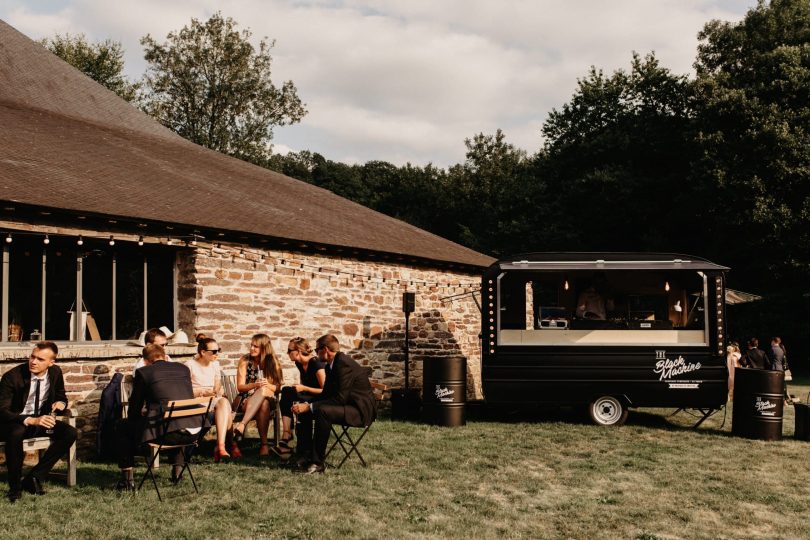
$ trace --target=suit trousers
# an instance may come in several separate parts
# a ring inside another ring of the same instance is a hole
[[[331,432],[331,428],[333,424],[342,424],[358,427],[363,427],[363,422],[359,409],[352,405],[322,404],[318,403],[313,414],[315,425],[313,455],[313,462],[320,464],[324,464],[326,449]]]
[[[24,439],[36,437],[48,437],[53,441],[29,474],[42,482],[58,460],[67,453],[72,444],[77,440],[77,430],[65,422],[57,421],[51,433],[46,433],[46,429],[38,426],[28,426],[18,423],[8,423],[0,425],[0,440],[5,441],[5,453],[9,487],[13,490],[19,490],[21,483],[22,467],[24,458],[23,443]]]

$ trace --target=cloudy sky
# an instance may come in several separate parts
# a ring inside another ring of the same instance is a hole
[[[551,110],[569,101],[578,80],[593,65],[607,72],[629,67],[632,51],[644,54],[654,50],[663,65],[678,73],[691,73],[700,29],[711,18],[738,22],[757,0],[233,0],[0,0],[0,18],[31,38],[49,37],[57,33],[85,34],[92,42],[110,38],[121,42],[126,52],[126,70],[130,78],[139,78],[146,68],[139,39],[147,33],[163,42],[167,33],[187,25],[193,17],[204,20],[218,10],[252,31],[255,42],[266,36],[275,40],[273,82],[293,80],[310,113],[299,124],[275,130],[275,151],[310,149],[336,161],[352,163],[378,159],[400,164],[449,166],[464,160],[464,139],[480,132],[490,134],[502,128],[509,142],[532,153],[541,147],[540,126]]]

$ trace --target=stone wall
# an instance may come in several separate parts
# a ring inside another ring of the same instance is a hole
[[[479,328],[479,275],[429,269],[387,262],[367,262],[349,258],[267,250],[244,253],[238,248],[216,247],[188,253],[180,263],[180,326],[191,335],[197,330],[216,337],[223,351],[220,360],[223,365],[232,365],[246,352],[251,335],[261,332],[270,335],[285,367],[285,376],[295,376],[296,372],[286,354],[288,340],[299,335],[313,341],[320,335],[331,332],[338,337],[344,350],[361,363],[372,368],[372,378],[393,388],[404,386],[404,357],[405,317],[402,311],[402,292],[416,292],[416,310],[410,318],[410,385],[421,388],[421,367],[423,358],[442,355],[463,355],[468,361],[468,398],[481,398]]]

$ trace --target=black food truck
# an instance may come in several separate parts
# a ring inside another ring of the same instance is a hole
[[[484,271],[482,282],[482,382],[486,402],[500,404],[587,404],[593,422],[603,425],[620,425],[626,420],[629,406],[691,408],[707,411],[720,409],[727,401],[727,372],[725,350],[725,272],[729,269],[698,257],[665,253],[527,253],[500,260]]]

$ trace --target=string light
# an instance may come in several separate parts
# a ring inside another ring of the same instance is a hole
[[[78,246],[82,246],[84,243],[83,238],[81,235],[78,237],[77,244]]]
[[[113,235],[110,235],[109,240],[109,244],[110,246],[114,246],[115,244],[115,240]]]
[[[6,236],[5,242],[9,244],[13,241],[11,233],[8,233],[7,238]]]
[[[173,238],[169,237],[168,236],[167,245],[173,245],[174,241]]]
[[[47,245],[50,243],[49,235],[47,234],[46,234],[44,239],[43,242],[46,246]]]

